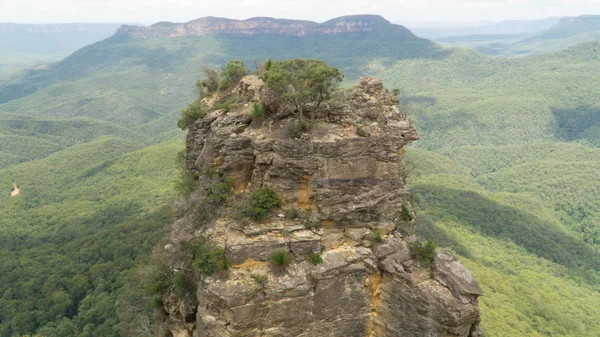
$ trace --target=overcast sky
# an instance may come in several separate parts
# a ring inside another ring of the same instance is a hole
[[[185,22],[204,16],[214,16],[244,19],[255,16],[269,16],[273,17],[311,20],[321,22],[334,17],[352,14],[379,14],[396,23],[428,21],[500,21],[506,19],[535,19],[553,16],[574,16],[584,14],[600,14],[600,0],[372,0],[366,1],[342,0],[0,0],[0,22],[34,23],[83,22],[149,23],[160,21]]]

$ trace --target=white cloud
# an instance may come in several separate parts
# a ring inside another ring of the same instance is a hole
[[[0,0],[0,22],[136,22],[149,23],[159,21],[174,21],[183,22],[204,16],[218,16],[242,19],[255,16],[269,16],[322,21],[339,16],[353,14],[379,14],[395,22],[418,21],[473,21],[540,18],[551,16],[558,16],[600,13],[600,0],[413,0],[364,0],[360,1],[344,0],[153,0]]]

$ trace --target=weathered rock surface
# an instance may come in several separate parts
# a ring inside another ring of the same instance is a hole
[[[165,323],[174,336],[202,337],[283,336],[321,337],[448,336],[482,336],[477,299],[482,293],[471,273],[448,251],[439,251],[431,268],[423,268],[414,260],[408,241],[394,227],[402,221],[401,211],[403,206],[412,213],[408,191],[400,176],[403,147],[418,138],[415,129],[398,111],[398,100],[384,90],[381,80],[364,78],[346,98],[326,105],[319,111],[315,127],[299,137],[288,132],[293,119],[272,117],[257,123],[249,117],[250,103],[233,112],[214,111],[191,126],[187,141],[187,168],[200,172],[208,168],[233,178],[233,191],[238,194],[266,187],[274,190],[282,201],[282,208],[302,209],[304,216],[290,221],[274,214],[266,221],[242,226],[231,216],[225,215],[210,223],[198,225],[185,218],[174,223],[169,252],[181,241],[201,237],[225,249],[225,255],[232,266],[229,271],[199,281],[192,299],[163,298],[168,317]],[[245,78],[235,90],[250,102],[260,99],[263,84],[256,78]],[[269,255],[278,250],[288,251],[295,258],[287,268],[277,268],[269,263]],[[313,265],[308,261],[309,254],[320,254],[323,263]],[[374,229],[381,233],[381,240],[367,240]],[[368,137],[357,136],[358,127],[368,131]],[[263,282],[256,281],[257,275],[265,277]],[[203,191],[197,191],[195,197],[200,198]],[[284,110],[276,116],[287,116]]]

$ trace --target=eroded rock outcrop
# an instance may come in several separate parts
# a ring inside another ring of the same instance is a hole
[[[223,249],[231,268],[227,271],[197,280],[197,290],[182,298],[171,294],[163,297],[166,314],[163,327],[177,337],[286,336],[320,337],[349,336],[481,336],[477,299],[482,293],[471,273],[448,251],[439,251],[431,268],[420,267],[410,247],[416,239],[398,228],[410,228],[414,215],[409,200],[409,193],[401,178],[403,147],[417,139],[416,131],[398,110],[398,100],[384,90],[381,80],[363,78],[353,90],[322,106],[312,129],[303,133],[290,133],[295,121],[292,112],[280,111],[258,121],[250,117],[251,103],[267,95],[260,80],[254,77],[243,79],[235,90],[245,101],[239,108],[227,113],[218,109],[191,126],[187,140],[187,168],[198,172],[217,170],[223,177],[230,177],[233,197],[265,187],[274,190],[282,202],[282,209],[299,209],[303,215],[295,220],[274,212],[266,221],[241,224],[227,209],[212,221],[196,221],[193,216],[183,217],[174,224],[168,251],[176,251],[180,242],[202,238]],[[272,266],[268,256],[281,249],[293,257],[291,264],[284,268]],[[177,270],[186,270],[183,262],[173,258],[170,266]],[[191,199],[202,200],[206,193],[201,187]],[[323,262],[312,264],[309,257],[318,254]]]

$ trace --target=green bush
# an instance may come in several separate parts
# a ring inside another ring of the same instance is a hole
[[[413,257],[418,260],[421,266],[425,267],[429,267],[432,263],[435,257],[436,251],[436,246],[434,242],[429,238],[425,243],[419,240],[415,241],[410,247],[411,252]]]
[[[180,273],[175,273],[173,277],[173,288],[175,292],[179,297],[184,296],[187,292],[192,291],[193,291],[194,287],[194,283],[188,275],[184,272],[178,272]]]
[[[200,86],[204,88],[206,88],[209,93],[214,93],[218,90],[219,86],[219,75],[216,70],[215,70],[211,68],[206,68],[202,71],[206,74],[206,78],[200,82]]]
[[[344,78],[343,74],[336,68],[329,67],[325,62],[317,60],[296,59],[292,60],[285,60],[271,63],[265,76],[267,87],[278,93],[279,98],[282,102],[293,106],[299,120],[303,120],[305,111],[309,105],[314,104],[316,108],[324,101],[329,100],[332,94]],[[316,109],[311,109],[313,114],[311,120],[315,119],[314,112]]]
[[[214,178],[214,181],[210,185],[206,187],[206,202],[213,206],[219,206],[223,204],[227,200],[231,194],[231,185],[233,181],[233,178],[227,177],[221,178]]]
[[[154,308],[159,308],[163,307],[163,302],[161,296],[155,295],[153,295],[150,299],[150,305]]]
[[[260,285],[264,285],[266,282],[268,278],[267,275],[259,274],[251,274],[250,276],[254,281],[256,284]]]
[[[238,60],[230,60],[226,66],[222,70],[220,77],[220,82],[219,84],[220,90],[226,90],[237,84],[246,74],[246,72],[243,61]]]
[[[356,134],[360,137],[369,137],[369,134],[365,131],[359,126],[356,130]]]
[[[317,265],[323,262],[322,258],[319,254],[315,254],[313,253],[308,256],[308,261],[314,265]]]
[[[379,230],[375,229],[372,229],[370,233],[367,236],[368,239],[372,242],[379,243],[383,242],[383,239]]]
[[[277,195],[273,190],[266,188],[262,188],[256,191],[251,194],[251,206],[259,208],[266,210],[270,210],[280,206],[281,202]]]
[[[290,125],[288,131],[290,137],[295,138],[299,138],[302,134],[307,132],[311,130],[312,126],[310,122],[305,120],[300,120]]]
[[[196,190],[198,183],[195,177],[191,172],[185,171],[180,171],[177,178],[174,183],[174,188],[178,195],[185,198],[187,197]]]
[[[161,295],[165,293],[172,285],[172,280],[173,274],[169,267],[164,264],[154,264],[149,267],[150,275],[143,279],[142,287],[148,294],[153,295]]]
[[[200,202],[196,207],[196,211],[194,220],[198,225],[204,224],[208,222],[212,219],[214,214],[213,209],[211,206],[204,202]]]
[[[226,113],[231,111],[237,104],[238,97],[237,96],[233,96],[224,101],[220,102],[214,106],[215,110],[222,110]]]
[[[267,216],[271,210],[280,206],[281,202],[277,196],[275,192],[267,188],[261,188],[261,189],[252,193],[250,200],[250,205],[243,209],[241,213],[242,217],[247,217],[257,221],[265,220]]]
[[[293,220],[298,218],[300,216],[300,212],[296,209],[287,209],[285,212],[285,218],[289,220]]]
[[[230,265],[225,256],[225,249],[212,247],[207,243],[205,239],[200,239],[191,242],[183,241],[181,243],[181,247],[186,251],[192,254],[192,264],[198,271],[201,277],[212,276],[216,271],[220,270],[225,271],[229,269]]]
[[[276,267],[285,267],[291,264],[292,258],[291,254],[284,250],[280,250],[271,254],[270,259],[271,264]]]
[[[401,210],[401,219],[406,222],[409,222],[413,220],[412,216],[408,208],[403,203]]]
[[[192,172],[187,170],[185,162],[186,158],[185,150],[178,152],[177,157],[176,155],[175,165],[178,171],[178,175],[176,180],[174,182],[174,188],[178,195],[184,198],[186,198],[197,189],[198,184],[197,180],[197,176]]]
[[[253,103],[251,115],[252,119],[254,120],[262,118],[265,114],[265,110],[263,105],[258,103]]]
[[[196,207],[196,221],[199,223],[205,223],[217,216],[219,211],[225,204],[231,194],[231,184],[234,180],[229,177],[221,177],[219,172],[214,172],[204,171],[203,174],[205,178],[202,182],[201,186],[202,186],[205,193],[205,196]]]
[[[200,100],[196,100],[185,109],[182,111],[181,116],[177,124],[180,129],[186,130],[196,121],[203,118],[207,112],[206,106]]]
[[[218,260],[217,258],[216,266],[216,270],[223,271],[227,271],[231,268],[231,264],[223,254]]]

